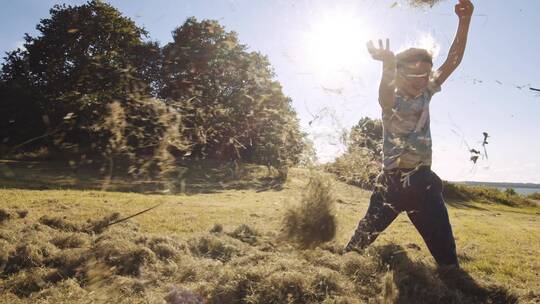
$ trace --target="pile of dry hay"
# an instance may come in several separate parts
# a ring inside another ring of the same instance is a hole
[[[96,233],[87,228],[88,223],[69,222],[65,219],[45,217],[35,220],[15,216],[13,210],[4,210],[6,214],[12,214],[0,224],[0,303],[76,303],[81,302],[158,303],[361,303],[370,301],[439,302],[457,303],[482,302],[494,294],[475,290],[465,293],[460,289],[447,287],[433,268],[408,258],[403,248],[393,245],[374,247],[365,255],[351,253],[341,256],[335,245],[329,244],[314,249],[300,250],[272,234],[259,232],[244,224],[228,232],[220,225],[216,225],[211,232],[194,235],[187,239],[177,237],[141,233],[133,221],[124,222]],[[503,294],[500,299],[513,300]]]

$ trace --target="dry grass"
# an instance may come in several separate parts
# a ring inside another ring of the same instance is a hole
[[[150,235],[141,232],[135,223],[127,222],[111,228],[100,234],[73,232],[65,232],[60,225],[52,229],[36,222],[29,230],[17,225],[7,229],[7,233],[23,235],[11,250],[4,269],[2,299],[16,299],[24,303],[59,300],[67,303],[81,300],[98,302],[122,299],[127,303],[139,302],[184,303],[358,303],[369,301],[381,303],[433,303],[437,302],[454,303],[486,302],[495,299],[492,303],[508,303],[516,298],[501,287],[482,287],[461,271],[447,270],[443,273],[430,265],[411,258],[403,247],[393,244],[371,247],[366,255],[351,253],[342,256],[330,247],[298,250],[286,243],[280,243],[270,234],[258,234],[258,243],[234,238],[253,230],[247,226],[240,226],[228,233],[200,233],[185,241],[181,238]],[[37,239],[33,230],[42,232]]]
[[[540,200],[540,192],[534,192],[536,193],[532,193],[527,196],[527,198],[534,200]]]
[[[300,202],[314,192],[304,188],[312,173],[307,170],[292,170],[281,191],[227,190],[208,194],[169,196],[96,191],[52,190],[39,191],[8,189],[0,190],[0,209],[11,216],[0,224],[0,303],[302,303],[513,303],[517,299],[522,303],[538,301],[540,262],[537,257],[540,231],[537,208],[463,202],[449,208],[463,271],[437,269],[425,246],[411,224],[401,215],[364,255],[352,253],[340,256],[340,250],[366,209],[369,192],[332,180],[332,194],[335,199],[333,210],[340,223],[335,228],[335,241],[304,249],[280,238],[279,232],[288,202]],[[106,222],[111,218],[127,216],[159,203],[164,203],[161,207],[128,221],[100,230],[86,229],[94,223]],[[331,201],[327,191],[320,187],[319,196]],[[27,210],[25,218],[17,217],[17,210]]]
[[[517,207],[518,206],[534,206],[534,203],[529,199],[533,199],[529,196],[526,197],[518,194],[514,191],[502,191],[496,188],[481,186],[471,186],[444,182],[444,194],[445,198],[450,199],[458,200],[473,201],[490,204],[491,203]]]
[[[3,222],[8,220],[11,219],[12,215],[11,213],[4,209],[0,209],[0,223],[4,223]]]

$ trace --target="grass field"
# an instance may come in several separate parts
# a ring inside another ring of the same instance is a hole
[[[513,207],[486,202],[452,201],[447,203],[463,270],[438,269],[418,233],[403,213],[364,254],[350,253],[342,256],[339,252],[368,207],[369,193],[331,178],[338,224],[335,241],[315,248],[301,249],[284,239],[280,233],[283,215],[288,208],[298,203],[312,172],[306,169],[291,169],[286,183],[276,184],[266,177],[266,169],[246,166],[241,178],[226,178],[223,168],[210,174],[207,168],[197,170],[182,182],[182,194],[159,194],[146,191],[156,185],[145,186],[139,193],[129,192],[131,182],[123,180],[112,184],[111,191],[100,191],[101,180],[89,177],[88,172],[76,172],[67,168],[40,163],[1,162],[0,170],[0,303],[82,303],[101,302],[136,303],[286,303],[540,303],[540,208],[531,206]],[[114,213],[126,216],[160,204],[160,207],[101,231],[87,231],[83,229]]]

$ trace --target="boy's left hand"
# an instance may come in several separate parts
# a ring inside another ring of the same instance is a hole
[[[459,3],[455,5],[455,12],[460,19],[465,18],[469,18],[471,17],[474,10],[474,6],[471,2],[470,0],[459,0]]]

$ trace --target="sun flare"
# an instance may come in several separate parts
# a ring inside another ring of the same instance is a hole
[[[365,44],[370,38],[369,31],[360,18],[341,14],[326,15],[314,25],[307,36],[306,50],[307,58],[312,65],[325,71],[345,69],[358,64],[364,59],[362,53],[365,48]]]

